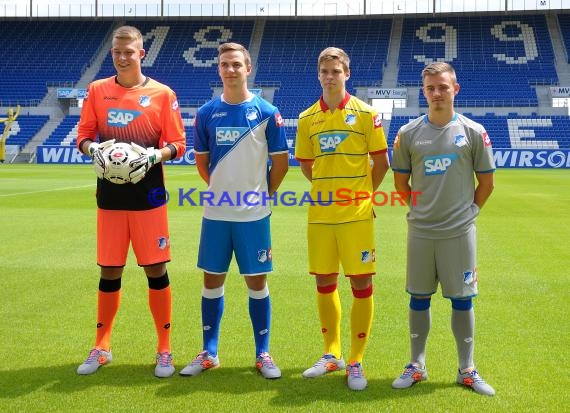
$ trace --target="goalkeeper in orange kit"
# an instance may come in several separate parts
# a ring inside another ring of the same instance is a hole
[[[176,95],[170,88],[144,75],[141,70],[141,61],[145,55],[142,36],[139,30],[128,25],[114,30],[111,53],[117,74],[112,77],[95,81],[89,85],[79,123],[77,145],[80,151],[92,157],[97,175],[97,262],[100,267],[97,313],[97,326],[95,342],[86,360],[76,369],[79,375],[91,374],[112,360],[110,345],[113,322],[119,307],[121,291],[121,280],[130,243],[139,265],[143,268],[148,281],[148,299],[158,338],[155,372],[156,377],[168,377],[174,374],[170,344],[171,310],[171,290],[166,264],[171,259],[166,205],[157,206],[148,195],[152,190],[164,190],[164,172],[161,162],[185,155],[186,139]],[[116,141],[129,143],[140,156],[135,160],[129,183],[118,185],[103,178],[107,167],[103,151]]]

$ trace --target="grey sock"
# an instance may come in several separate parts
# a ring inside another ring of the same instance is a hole
[[[474,309],[472,308],[466,311],[452,309],[451,326],[456,341],[458,357],[459,369],[463,369],[473,367],[474,338],[475,322]]]
[[[425,367],[426,347],[427,340],[431,325],[431,312],[429,308],[427,310],[417,311],[410,309],[409,314],[410,347],[411,351],[411,361],[420,364],[422,368]]]

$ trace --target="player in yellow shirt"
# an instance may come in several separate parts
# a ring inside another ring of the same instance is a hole
[[[295,154],[300,163],[303,174],[311,183],[311,196],[314,202],[308,209],[308,240],[309,272],[316,278],[318,311],[324,340],[324,355],[302,375],[308,378],[317,377],[345,367],[341,349],[340,336],[341,306],[337,287],[340,262],[346,277],[350,278],[353,295],[351,314],[351,346],[346,370],[348,387],[354,390],[362,390],[368,385],[362,370],[362,360],[372,324],[374,306],[372,277],[375,273],[374,214],[371,195],[381,183],[389,167],[387,144],[379,115],[373,108],[347,92],[346,83],[350,76],[350,59],[342,49],[330,47],[321,52],[318,59],[318,78],[322,87],[322,96],[317,102],[299,115]]]

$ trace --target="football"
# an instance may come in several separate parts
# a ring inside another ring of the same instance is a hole
[[[113,183],[118,184],[125,184],[130,182],[130,175],[131,169],[129,163],[140,156],[132,149],[131,144],[125,143],[116,143],[105,150],[104,155],[105,158],[108,162],[106,171],[104,175],[104,178]]]

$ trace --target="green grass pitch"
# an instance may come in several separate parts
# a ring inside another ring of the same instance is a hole
[[[563,411],[569,407],[570,378],[566,370],[570,345],[568,298],[570,272],[569,234],[570,174],[568,170],[497,170],[495,192],[478,218],[478,259],[480,295],[475,301],[476,320],[475,360],[480,373],[498,391],[495,398],[482,397],[454,383],[457,362],[454,341],[450,329],[450,305],[438,292],[432,301],[433,322],[427,349],[429,380],[407,390],[391,390],[390,384],[408,360],[407,313],[408,297],[404,290],[406,224],[404,207],[377,207],[376,233],[378,273],[375,279],[375,319],[363,366],[370,384],[365,392],[348,391],[343,374],[337,373],[318,379],[304,380],[300,373],[319,357],[323,348],[317,319],[314,281],[307,274],[305,207],[275,207],[272,220],[274,271],[269,280],[273,309],[272,354],[284,373],[281,380],[267,381],[254,372],[253,340],[247,310],[247,290],[233,263],[226,284],[226,310],[223,318],[220,348],[221,368],[193,378],[156,379],[153,375],[156,336],[147,303],[147,283],[131,254],[123,280],[122,301],[112,337],[114,361],[91,376],[79,377],[74,371],[93,343],[98,272],[95,262],[95,219],[94,174],[90,166],[0,165],[0,360],[0,412],[266,412],[366,412],[461,412]],[[205,190],[194,167],[167,167],[167,184],[170,194],[169,213],[173,259],[168,268],[173,292],[172,347],[178,371],[201,349],[200,307],[201,273],[195,268],[202,208],[178,204],[178,188]],[[343,350],[348,353],[348,322],[351,298],[347,280],[342,279],[340,286],[343,309]],[[301,193],[309,187],[297,168],[291,169],[281,189]],[[392,191],[392,177],[389,173],[380,190]]]

